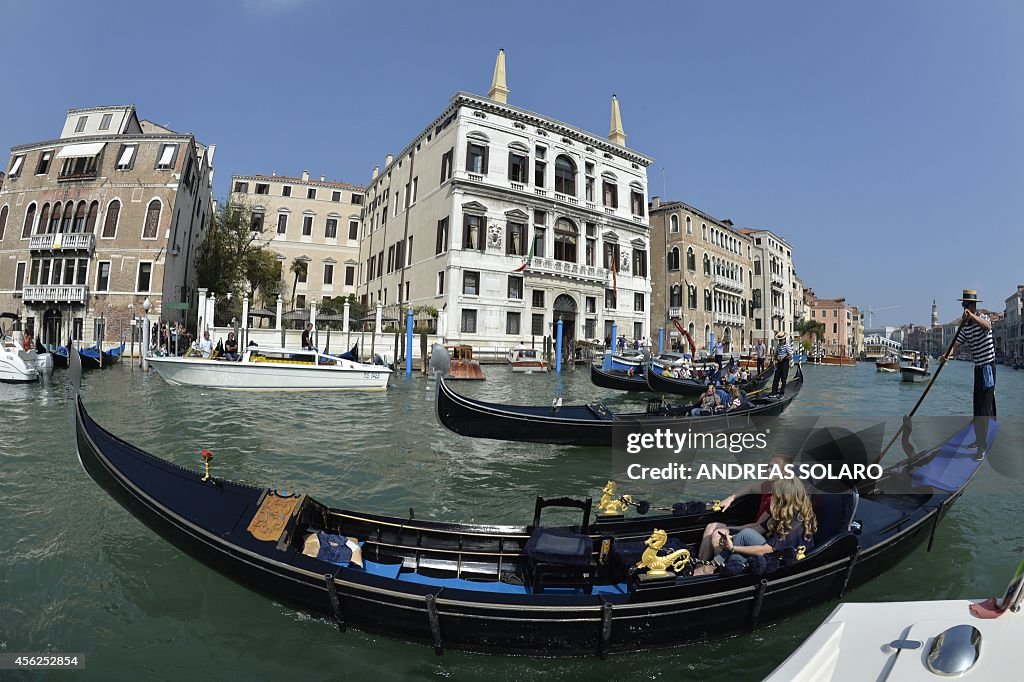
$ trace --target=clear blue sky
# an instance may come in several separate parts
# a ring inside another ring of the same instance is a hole
[[[1018,282],[1023,283],[1021,224],[1024,4],[1017,2],[828,2],[610,3],[558,3],[332,2],[325,0],[219,0],[215,2],[0,2],[5,102],[0,109],[0,147],[56,137],[69,107],[133,102],[141,115],[216,144],[217,195],[225,195],[231,173],[326,174],[329,178],[364,184],[388,151],[397,152],[461,89],[486,95],[497,48],[506,48],[511,103],[607,135],[610,95],[619,94],[629,146],[657,159],[650,170],[650,193],[681,200],[742,226],[771,228],[792,242],[799,274],[821,297],[843,296],[861,306],[902,306],[876,315],[876,323],[926,322],[932,297],[938,298],[943,321],[954,317],[961,287],[978,288],[988,307],[999,309]]]

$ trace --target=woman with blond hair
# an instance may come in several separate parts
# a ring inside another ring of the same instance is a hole
[[[781,479],[774,482],[772,496],[767,516],[762,523],[741,529],[734,535],[727,530],[717,530],[718,542],[714,543],[715,563],[721,565],[732,563],[744,563],[748,557],[766,555],[778,551],[804,546],[808,553],[813,547],[813,535],[818,529],[818,523],[811,504],[811,499],[802,483],[795,479]],[[695,575],[710,573],[714,569],[710,567],[700,567]]]

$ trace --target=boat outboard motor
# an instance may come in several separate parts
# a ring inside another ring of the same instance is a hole
[[[432,345],[429,363],[429,369],[435,374],[444,377],[449,374],[451,366],[451,356],[449,352],[443,345],[436,343]]]

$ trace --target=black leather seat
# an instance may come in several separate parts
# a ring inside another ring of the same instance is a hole
[[[541,592],[546,587],[561,587],[580,588],[589,593],[597,567],[593,555],[593,541],[589,535],[585,534],[589,527],[592,499],[580,500],[561,498],[547,500],[538,496],[530,536],[524,549],[534,592]],[[545,528],[540,526],[540,518],[543,509],[548,507],[579,508],[583,515],[581,524],[578,528]]]

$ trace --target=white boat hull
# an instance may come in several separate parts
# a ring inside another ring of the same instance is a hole
[[[925,660],[936,637],[949,627],[965,624],[973,626],[981,632],[981,653],[973,667],[955,678],[962,680],[1003,680],[1020,679],[1019,644],[1024,638],[1024,614],[1008,611],[994,619],[979,619],[968,613],[972,600],[942,600],[917,602],[849,603],[839,606],[809,638],[767,678],[765,682],[860,682],[864,680],[934,681],[945,679],[927,670]],[[895,649],[888,645],[895,640],[911,640],[922,643],[918,649]]]
[[[386,390],[391,371],[385,367],[374,365],[358,365],[354,367],[334,366],[299,366],[267,362],[253,363],[181,358],[152,357],[147,360],[167,383],[230,390],[271,391],[315,391],[338,390],[381,391]]]
[[[26,364],[18,359],[12,360],[3,356],[0,360],[0,382],[15,383],[25,383],[39,380],[39,372],[33,367]]]
[[[901,369],[902,381],[907,382],[927,382],[930,372],[922,368],[906,367]]]

